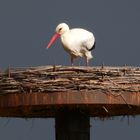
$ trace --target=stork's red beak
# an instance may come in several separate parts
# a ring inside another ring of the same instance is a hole
[[[48,45],[47,44],[47,48],[50,48],[51,46],[60,35],[61,34],[55,33],[52,37]]]

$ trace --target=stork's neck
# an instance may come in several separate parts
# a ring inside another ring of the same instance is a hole
[[[61,41],[64,46],[66,46],[70,43],[69,42],[68,40],[70,39],[70,30],[68,30],[68,31],[60,35]]]
[[[65,37],[69,36],[70,32],[70,30],[65,31],[63,34],[60,35],[61,38],[65,38]]]

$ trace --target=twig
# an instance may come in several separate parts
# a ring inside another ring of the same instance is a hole
[[[105,111],[106,113],[110,113],[109,112],[105,106],[102,106],[102,107]]]

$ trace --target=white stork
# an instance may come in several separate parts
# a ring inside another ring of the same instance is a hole
[[[92,57],[91,50],[93,50],[95,47],[95,39],[94,34],[86,30],[81,28],[77,28],[69,29],[69,26],[65,23],[60,23],[56,28],[56,32],[51,39],[47,47],[47,48],[51,48],[50,47],[57,38],[60,37],[61,39],[62,45],[65,51],[68,52],[71,58],[71,64],[73,67],[73,60],[78,57],[85,57],[86,61],[86,65],[88,65],[89,61],[93,56]]]

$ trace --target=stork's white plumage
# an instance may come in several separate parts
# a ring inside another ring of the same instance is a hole
[[[77,28],[69,29],[69,26],[65,23],[60,23],[56,28],[56,32],[52,38],[51,39],[47,47],[47,48],[51,48],[50,47],[56,39],[60,36],[62,44],[63,47],[65,51],[66,51],[70,54],[71,60],[71,65],[73,65],[73,60],[78,57],[85,57],[86,59],[86,64],[87,66],[89,61],[92,57],[91,50],[95,48],[95,39],[94,34],[86,30],[81,28]]]

